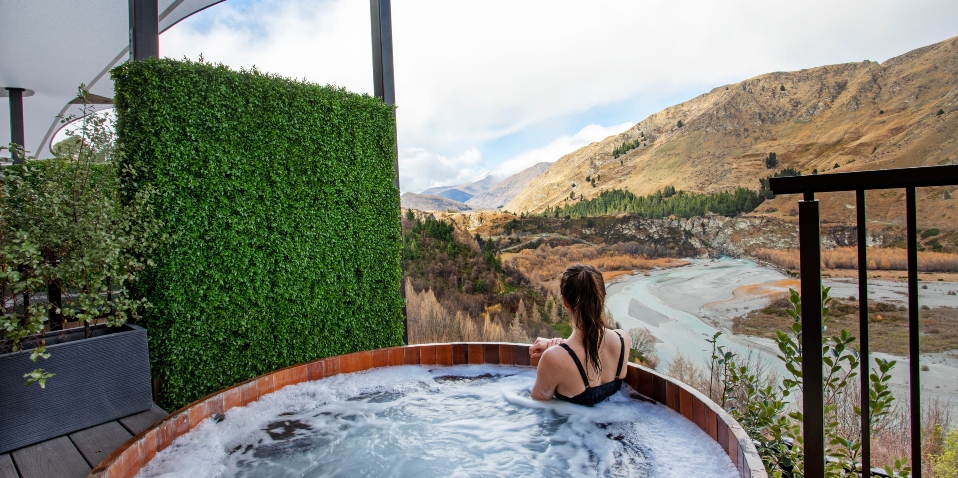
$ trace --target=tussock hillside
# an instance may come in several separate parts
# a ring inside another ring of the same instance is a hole
[[[574,191],[575,199],[595,197],[602,189],[623,188],[643,196],[669,185],[688,191],[709,193],[741,186],[758,189],[758,180],[790,166],[806,174],[936,165],[958,163],[958,37],[903,54],[880,64],[868,61],[826,66],[793,72],[773,72],[717,89],[652,115],[626,131],[563,156],[504,207],[511,211],[539,211],[547,206],[565,203]],[[920,220],[952,223],[957,217],[953,204],[941,201],[946,189],[928,188],[919,193]],[[894,191],[869,195],[869,215],[877,220],[897,223],[903,194]],[[851,195],[835,195],[838,199],[822,207],[837,220],[852,219]],[[789,217],[796,198],[779,197],[760,208],[759,212]],[[771,151],[777,153],[778,167],[767,168],[764,160]],[[615,150],[628,142],[635,147],[616,157]],[[595,179],[595,187],[585,179]]]

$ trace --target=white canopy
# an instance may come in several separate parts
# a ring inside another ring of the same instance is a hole
[[[23,101],[26,151],[38,158],[50,157],[51,140],[61,127],[58,115],[80,114],[80,106],[71,103],[77,96],[77,89],[81,83],[87,85],[93,99],[108,107],[112,102],[114,87],[109,75],[110,69],[129,59],[130,16],[128,0],[2,0],[0,4],[0,29],[4,39],[0,48],[0,98],[0,145],[5,146],[11,142],[10,113],[6,87],[25,89]],[[225,0],[158,0],[159,32],[165,31],[186,17]]]

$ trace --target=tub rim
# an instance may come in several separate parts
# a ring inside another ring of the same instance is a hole
[[[401,346],[356,352],[324,358],[272,371],[207,395],[179,409],[131,438],[115,450],[91,471],[87,478],[133,478],[158,452],[167,448],[173,441],[212,416],[238,406],[243,406],[288,385],[381,367],[408,365],[433,365],[490,364],[536,367],[538,360],[529,358],[529,344],[498,342],[452,342]],[[633,398],[652,401],[666,406],[695,424],[721,446],[742,478],[767,478],[767,473],[753,442],[739,423],[727,412],[702,393],[688,385],[643,366],[629,362],[625,381],[641,396]]]

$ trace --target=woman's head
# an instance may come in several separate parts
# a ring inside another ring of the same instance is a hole
[[[568,268],[562,276],[560,284],[560,292],[564,301],[570,309],[576,327],[582,332],[585,346],[587,364],[591,364],[597,374],[599,371],[598,354],[606,326],[603,317],[605,293],[605,287],[602,275],[597,269],[589,265],[576,264]]]

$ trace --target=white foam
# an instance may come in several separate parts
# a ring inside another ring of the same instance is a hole
[[[722,448],[692,423],[666,407],[632,400],[627,388],[592,409],[559,401],[539,402],[528,397],[536,371],[504,366],[483,365],[446,367],[405,366],[378,369],[289,386],[246,406],[230,409],[220,421],[211,418],[176,440],[143,469],[137,477],[190,478],[208,477],[343,476],[571,476],[738,477],[737,472]]]

